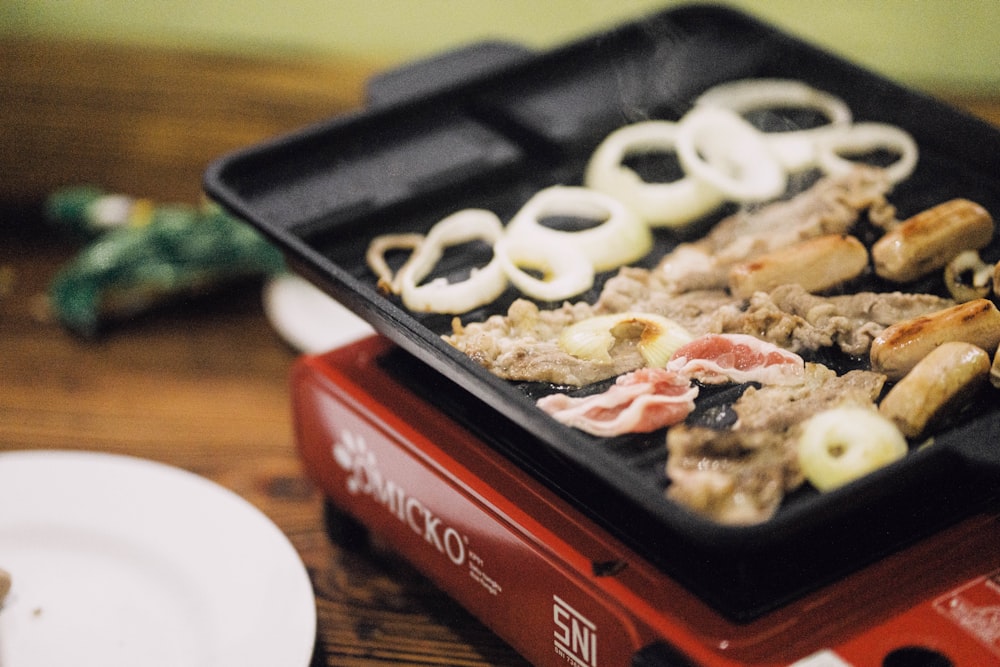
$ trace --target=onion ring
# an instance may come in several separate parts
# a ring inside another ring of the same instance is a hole
[[[918,159],[918,147],[912,136],[902,128],[889,124],[864,122],[841,128],[820,138],[817,143],[818,164],[823,171],[832,175],[847,173],[856,166],[855,162],[841,156],[845,153],[863,153],[883,148],[898,152],[900,156],[894,163],[884,169],[891,183],[898,183],[910,176],[915,169]]]
[[[645,181],[633,170],[624,165],[623,160],[632,155],[657,151],[674,152],[677,132],[677,122],[651,120],[625,126],[609,134],[591,156],[586,169],[584,181],[587,186],[615,197],[629,206],[651,227],[677,227],[693,221],[718,208],[725,200],[722,194],[708,183],[688,175],[669,183],[653,183]]]
[[[650,251],[653,245],[652,231],[631,209],[614,197],[600,191],[574,186],[551,186],[536,193],[514,216],[507,225],[506,237],[527,237],[540,245],[551,244],[571,245],[583,253],[596,271],[605,271],[640,259]],[[601,221],[598,225],[579,231],[563,231],[547,227],[539,222],[544,217],[561,215]]]
[[[552,242],[542,243],[525,235],[519,236],[505,236],[494,244],[494,253],[508,280],[525,295],[538,300],[554,302],[575,296],[589,289],[594,284],[594,266],[581,249],[573,245],[558,246]],[[525,266],[542,271],[546,278],[542,279],[536,278],[520,267]]]
[[[735,112],[721,107],[696,106],[681,119],[676,140],[676,150],[682,166],[690,173],[708,182],[734,201],[743,202],[758,202],[774,199],[785,192],[787,185],[787,172],[769,148],[762,133]]]
[[[382,234],[371,241],[366,253],[366,262],[377,278],[377,287],[386,293],[399,294],[401,290],[401,275],[413,258],[413,253],[425,239],[424,235],[417,233]],[[385,254],[391,250],[410,250],[411,254],[406,263],[394,274],[385,258]]]
[[[894,423],[877,412],[863,407],[845,405],[817,413],[803,423],[796,451],[799,465],[805,478],[821,492],[832,490],[904,457],[908,450],[906,439]]]
[[[694,105],[699,105],[726,108],[742,115],[751,111],[784,108],[799,108],[816,110],[823,114],[830,123],[817,127],[765,133],[765,139],[784,167],[790,171],[800,171],[813,167],[816,162],[815,142],[831,131],[851,124],[853,120],[852,111],[842,99],[825,91],[819,90],[801,81],[790,79],[744,79],[719,84],[709,89],[696,98]]]
[[[450,215],[434,225],[398,275],[403,303],[412,311],[459,314],[493,301],[506,289],[507,281],[501,262],[496,253],[486,266],[473,269],[467,279],[451,283],[444,276],[420,285],[421,280],[428,275],[441,258],[446,247],[480,239],[494,246],[504,233],[502,223],[494,213],[483,209],[464,209]]]

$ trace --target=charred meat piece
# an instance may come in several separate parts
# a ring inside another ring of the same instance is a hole
[[[811,294],[798,285],[785,285],[768,292],[758,292],[746,301],[721,307],[714,315],[709,328],[717,332],[749,334],[795,352],[816,351],[826,348],[837,348],[846,355],[857,357],[867,354],[874,340],[888,327],[898,322],[936,312],[953,304],[950,300],[933,295],[901,292],[881,293],[870,292],[824,297]]]
[[[825,297],[813,295],[796,285],[785,285],[767,293],[759,292],[748,300],[735,299],[722,291],[701,291],[677,294],[658,291],[659,282],[642,279],[649,273],[634,268],[609,282],[610,291],[593,307],[585,303],[567,304],[556,310],[541,310],[530,301],[515,301],[506,316],[496,315],[483,322],[456,326],[447,341],[495,374],[509,380],[549,382],[556,385],[583,386],[643,367],[643,360],[635,346],[625,342],[610,349],[612,363],[599,363],[571,355],[558,345],[559,334],[565,327],[601,313],[618,312],[613,307],[633,303],[632,310],[658,314],[673,320],[695,337],[708,333],[747,334],[796,353],[834,348],[852,357],[866,356],[874,339],[893,323],[936,312],[953,304],[950,300],[931,295],[903,293],[863,293]]]
[[[666,492],[668,497],[699,513],[725,524],[742,525],[760,523],[770,518],[779,506],[786,493],[799,487],[804,481],[798,465],[796,445],[799,426],[811,416],[829,408],[845,405],[873,406],[885,382],[884,375],[858,369],[839,376],[820,364],[806,364],[804,383],[795,386],[773,385],[747,389],[733,406],[739,418],[731,430],[723,430],[679,425],[669,429],[667,437],[668,457],[666,470],[670,483]]]
[[[598,315],[629,311],[665,316],[695,334],[707,324],[713,312],[722,305],[733,303],[733,299],[723,292],[693,293],[665,298],[657,304],[655,287],[646,281],[629,279],[618,284],[637,297],[632,309],[612,310],[600,305],[593,307],[585,303],[567,304],[558,309],[542,310],[528,300],[518,300],[513,303],[505,316],[495,315],[482,322],[462,325],[456,321],[451,335],[445,336],[445,340],[499,377],[510,380],[544,382],[560,386],[585,386],[641,368],[646,364],[635,341],[627,338],[617,342],[609,351],[611,362],[603,362],[577,357],[564,350],[559,344],[560,335],[569,326]]]
[[[860,167],[842,176],[824,178],[808,189],[790,199],[772,203],[756,208],[745,208],[719,222],[699,241],[680,245],[661,260],[656,270],[672,292],[682,292],[694,289],[725,288],[728,283],[730,270],[737,264],[793,245],[801,241],[827,235],[848,233],[858,222],[863,212],[867,212],[869,219],[875,226],[888,227],[896,222],[895,209],[886,198],[890,184],[884,172],[878,169]]]

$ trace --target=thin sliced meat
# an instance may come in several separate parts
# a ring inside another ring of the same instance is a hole
[[[722,524],[745,525],[763,522],[770,518],[779,506],[786,493],[802,485],[804,477],[798,465],[797,444],[800,425],[813,415],[833,407],[848,405],[873,407],[886,379],[882,374],[861,370],[854,370],[839,376],[832,370],[820,364],[807,363],[801,385],[773,385],[747,389],[733,406],[739,418],[732,429],[720,430],[682,424],[669,429],[666,440],[668,454],[666,473],[671,482],[667,489],[667,496],[685,506]]]
[[[938,311],[953,305],[954,301],[930,294],[895,292],[862,292],[824,297],[811,294],[796,284],[786,284],[767,292],[758,292],[740,305],[721,305],[714,313],[708,331],[749,334],[792,351],[838,348],[846,355],[858,357],[868,354],[873,340],[892,324]]]
[[[744,431],[719,431],[698,426],[690,427],[685,424],[672,428],[668,433],[668,473],[671,483],[667,490],[667,496],[694,511],[725,525],[753,525],[767,520],[773,515],[785,496],[786,490],[801,483],[795,477],[797,469],[794,451],[785,445],[787,438],[784,434],[766,430]]]
[[[864,212],[873,224],[884,228],[896,222],[895,209],[885,198],[892,185],[884,170],[871,167],[857,167],[844,175],[823,177],[810,187],[791,198],[753,207],[745,207],[720,221],[700,240],[681,244],[662,258],[656,270],[674,293],[727,287],[729,270],[734,265],[764,254],[788,247],[800,241],[830,234],[844,234],[850,231]]]
[[[747,334],[706,334],[679,348],[665,367],[704,384],[714,384],[755,382],[787,385],[802,384],[805,366],[804,360],[796,354]]]
[[[686,377],[665,369],[643,368],[619,377],[611,387],[602,393],[583,397],[573,397],[562,393],[549,395],[538,400],[536,405],[560,422],[599,437],[610,437],[627,433],[644,433],[675,424],[685,419],[693,409],[698,390]]]

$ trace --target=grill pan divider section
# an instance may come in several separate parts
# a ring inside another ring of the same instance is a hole
[[[410,313],[379,293],[362,260],[368,239],[380,232],[423,229],[453,210],[485,200],[500,213],[510,213],[539,187],[578,178],[587,156],[610,127],[647,117],[677,117],[695,94],[719,81],[752,76],[788,76],[841,95],[860,119],[899,123],[911,130],[923,150],[918,174],[890,196],[904,216],[956,196],[968,196],[1000,214],[1000,132],[922,94],[914,93],[729,9],[693,6],[669,11],[551,52],[524,58],[416,99],[398,99],[225,156],[208,167],[205,190],[231,212],[256,226],[284,251],[290,266],[363,318],[421,364],[456,387],[454,401],[441,409],[472,410],[479,418],[466,420],[482,439],[594,516],[594,520],[732,618],[746,620],[901,546],[996,499],[992,490],[1000,474],[1000,452],[948,443],[947,439],[837,493],[798,493],[766,524],[748,527],[723,526],[695,516],[666,499],[655,479],[658,455],[642,460],[638,467],[618,450],[563,426],[537,410],[530,399],[444,342],[433,320]],[[386,198],[381,174],[366,173],[370,139],[383,169],[396,163],[429,170],[409,180],[410,190],[395,183]],[[608,58],[635,75],[666,67],[661,86],[627,86],[625,100],[605,100],[594,92],[622,89]],[[445,145],[461,147],[463,162],[448,162],[452,155],[407,156],[410,145],[434,149],[417,130],[436,129]],[[554,102],[592,98],[592,106],[546,124]],[[994,406],[985,426],[962,430],[962,437],[996,437],[998,415]],[[328,187],[345,169],[358,178],[333,193]],[[578,68],[579,63],[602,63],[598,72]],[[589,484],[606,497],[588,495]],[[988,251],[1000,256],[996,241]],[[347,159],[335,150],[347,146]],[[585,92],[573,89],[579,78]]]

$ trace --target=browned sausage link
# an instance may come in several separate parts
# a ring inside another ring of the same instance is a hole
[[[907,438],[915,439],[967,402],[985,383],[990,370],[990,357],[984,350],[970,343],[953,341],[944,343],[930,352],[901,380],[888,393],[879,406],[879,412],[894,423]]]
[[[822,292],[844,283],[858,276],[868,266],[868,253],[863,244],[853,236],[835,234],[809,239],[775,252],[766,254],[734,267],[729,273],[729,287],[734,296],[746,298],[758,291],[767,291],[784,284],[797,284],[810,292]]]
[[[926,210],[906,220],[879,239],[872,247],[872,257],[876,273],[882,277],[895,282],[908,282],[942,268],[961,251],[970,249],[979,250],[990,242],[994,229],[994,222],[988,211],[978,204],[966,199],[953,199]]]
[[[989,299],[977,299],[927,315],[899,322],[886,328],[872,343],[870,353],[872,370],[883,373],[891,380],[899,380],[934,348],[947,341],[960,341],[973,344],[992,354],[1000,344],[1000,312]]]

